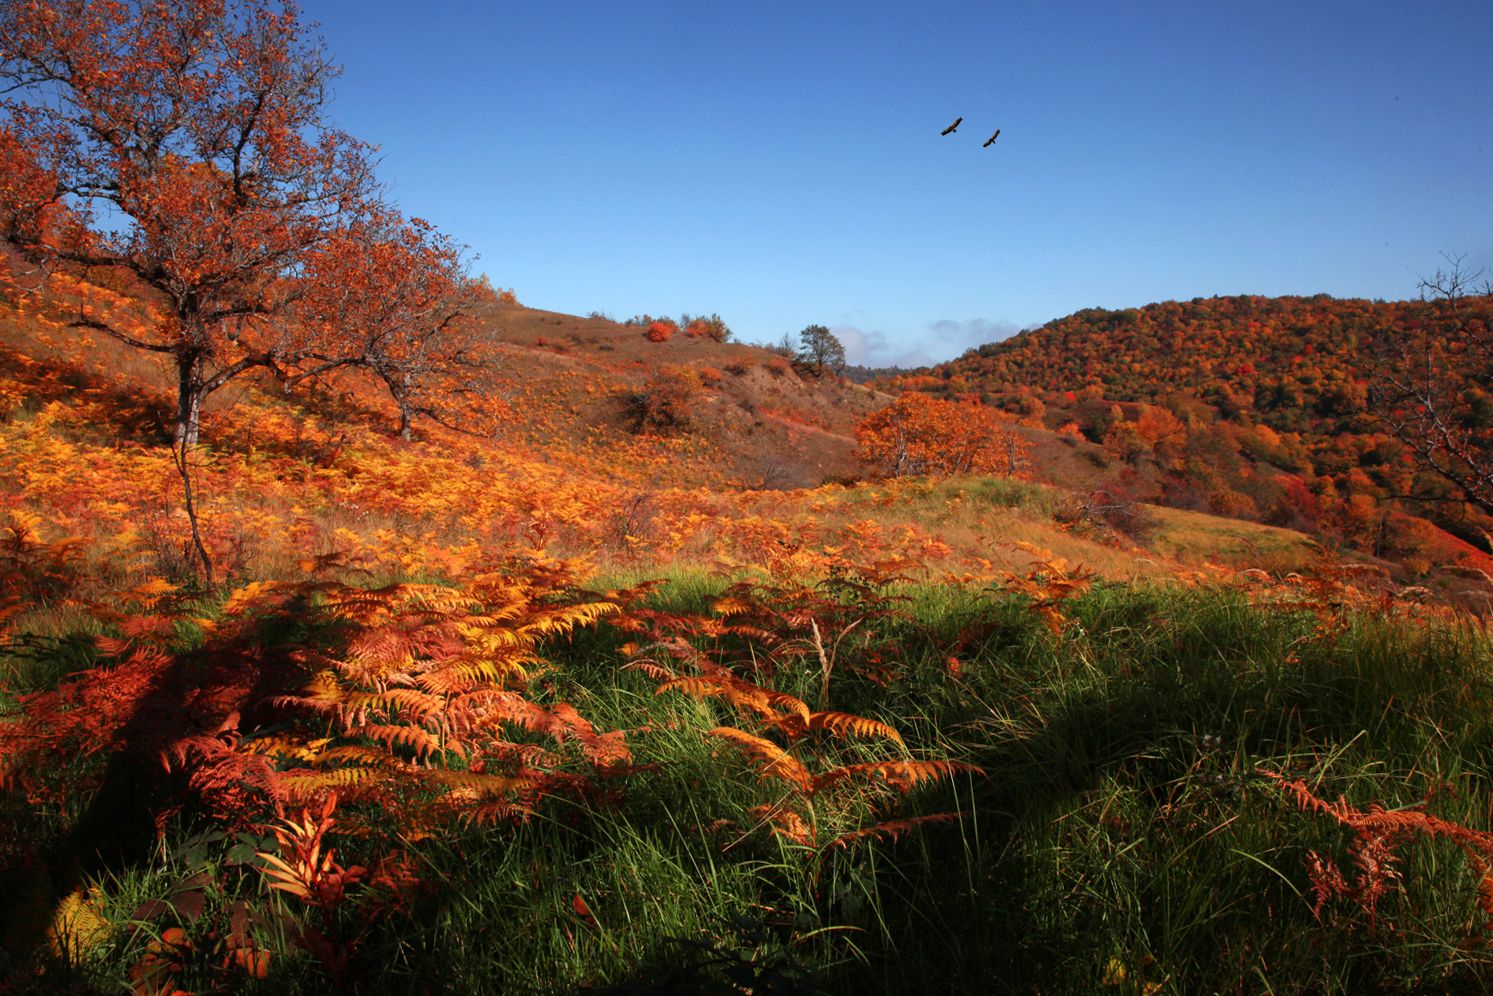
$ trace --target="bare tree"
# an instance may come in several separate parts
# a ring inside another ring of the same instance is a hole
[[[1420,467],[1454,486],[1460,499],[1493,515],[1493,323],[1493,284],[1477,285],[1484,272],[1464,270],[1464,255],[1444,255],[1446,266],[1420,281],[1422,306],[1417,317],[1394,329],[1381,331],[1371,341],[1369,408],[1394,437],[1410,449]]]

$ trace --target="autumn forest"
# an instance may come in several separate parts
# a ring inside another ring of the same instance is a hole
[[[475,265],[461,235],[402,212],[372,147],[330,123],[335,61],[296,6],[259,0],[8,0],[0,9],[0,986],[15,992],[725,992],[1484,992],[1493,982],[1493,381],[1493,293],[1459,255],[1432,258],[1409,300],[1231,296],[1077,312],[931,367],[858,372],[830,328],[809,322],[773,347],[740,342],[722,315],[578,316],[534,308]]]

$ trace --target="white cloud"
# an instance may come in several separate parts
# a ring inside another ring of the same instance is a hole
[[[977,318],[965,321],[943,319],[927,323],[925,333],[913,342],[895,341],[879,330],[868,330],[850,325],[839,325],[830,329],[845,347],[847,359],[851,364],[875,367],[919,367],[952,359],[973,347],[1007,338],[1021,329],[1013,323]]]

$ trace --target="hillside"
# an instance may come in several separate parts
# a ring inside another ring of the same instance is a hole
[[[295,573],[293,549],[378,570],[399,570],[418,559],[463,564],[487,545],[543,549],[600,563],[710,568],[785,558],[804,567],[871,558],[917,564],[925,576],[988,577],[1051,558],[1121,577],[1221,565],[1303,569],[1321,556],[1316,545],[1295,534],[1235,522],[1217,535],[1254,531],[1255,541],[1199,541],[1211,533],[1165,509],[1150,510],[1148,530],[1126,535],[1076,515],[1103,449],[1044,429],[1021,428],[1031,447],[1033,482],[855,482],[854,425],[889,397],[847,382],[802,376],[782,357],[760,348],[680,335],[655,343],[638,327],[493,302],[478,315],[491,359],[458,394],[447,424],[421,419],[409,444],[391,436],[394,418],[386,398],[358,377],[336,378],[287,394],[269,380],[249,380],[208,400],[203,427],[213,455],[199,468],[206,541],[232,576]],[[178,488],[163,441],[170,400],[169,370],[153,357],[67,323],[84,306],[139,307],[86,281],[60,274],[41,287],[19,282],[0,311],[0,369],[10,413],[4,424],[9,508],[42,521],[45,538],[102,544],[157,575],[180,577],[179,516],[159,504]],[[689,369],[699,378],[687,425],[639,430],[628,414],[630,402],[666,369]],[[70,462],[92,468],[86,482],[62,471]]]
[[[472,364],[406,441],[379,385],[347,370],[294,387],[252,376],[209,398],[190,463],[191,506],[171,453],[172,379],[165,363],[75,325],[78,314],[155,321],[140,299],[57,271],[11,278],[0,298],[0,902],[0,984],[21,991],[250,991],[771,991],[788,980],[838,991],[970,990],[999,971],[1020,990],[1088,992],[1128,975],[1148,986],[1215,990],[1240,969],[1219,943],[1270,946],[1260,977],[1361,989],[1431,973],[1451,985],[1477,982],[1474,865],[1493,843],[1473,827],[1486,806],[1486,642],[1441,603],[1476,604],[1479,581],[1445,573],[1433,591],[1406,589],[1389,561],[1339,562],[1303,532],[1233,518],[1096,497],[1112,451],[1077,434],[1026,424],[1027,477],[859,480],[854,426],[891,396],[800,372],[768,350],[489,302],[479,312]],[[1383,805],[1417,806],[1427,767],[1459,784],[1386,852],[1408,881],[1397,902],[1427,923],[1412,943],[1381,937],[1375,897],[1337,896],[1330,957],[1298,940],[1321,920],[1303,895],[1360,851],[1321,843],[1332,818],[1357,828]],[[685,405],[662,423],[638,416],[661,383]],[[188,507],[198,519],[213,578],[193,559]],[[1323,812],[1326,777],[1359,801]],[[1186,918],[1161,930],[1161,905]]]
[[[1319,297],[1219,297],[1121,310],[1088,309],[998,343],[988,344],[946,364],[881,382],[883,389],[911,388],[949,395],[974,394],[1042,426],[1103,445],[1108,455],[1104,485],[1131,498],[1298,528],[1328,542],[1399,562],[1423,573],[1439,562],[1488,571],[1488,520],[1467,507],[1442,501],[1447,489],[1438,479],[1418,473],[1405,450],[1366,409],[1375,332],[1416,328],[1440,320],[1444,306],[1433,302],[1373,302]],[[1463,303],[1475,323],[1493,322],[1493,298],[1472,298]],[[1465,399],[1471,410],[1493,412],[1493,396]],[[1430,501],[1402,501],[1405,495],[1427,495]]]

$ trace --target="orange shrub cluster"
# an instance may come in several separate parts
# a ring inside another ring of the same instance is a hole
[[[1016,433],[1013,424],[988,407],[976,404],[940,400],[915,391],[902,394],[893,404],[867,417],[857,429],[860,456],[865,464],[879,474],[891,477],[999,472],[1014,477],[1025,463],[1026,446]]]

